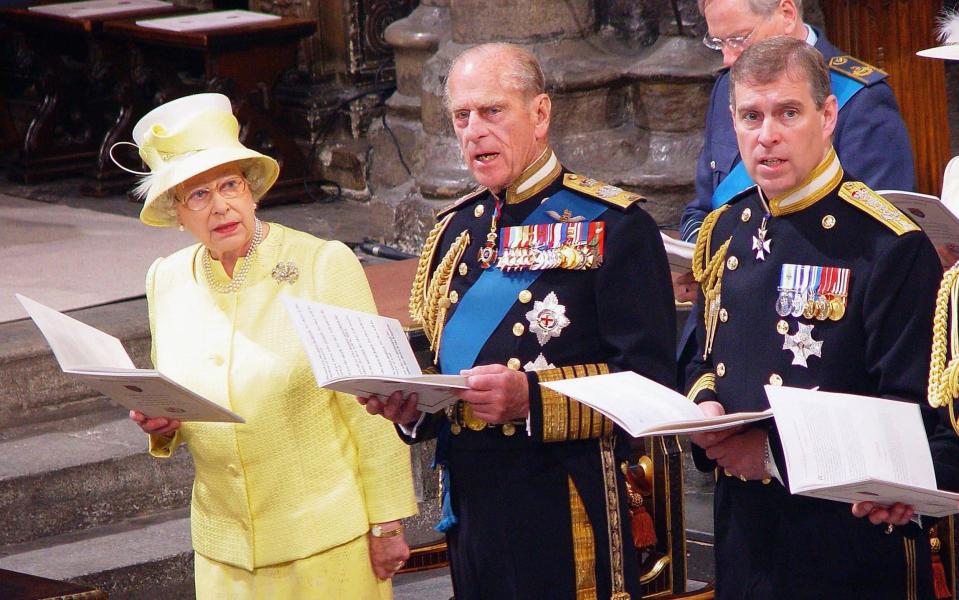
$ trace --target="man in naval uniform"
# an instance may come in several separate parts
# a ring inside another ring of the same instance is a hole
[[[708,415],[767,409],[763,385],[782,385],[924,402],[934,300],[942,270],[932,244],[913,222],[844,169],[831,143],[838,112],[836,97],[830,93],[828,69],[821,55],[802,41],[782,35],[748,47],[731,70],[730,104],[740,153],[755,184],[706,217],[695,248],[694,269],[701,288],[698,300],[704,316],[696,323],[697,350],[690,368],[688,395]],[[790,495],[784,460],[775,428],[767,424],[693,436],[696,465],[703,470],[718,469],[715,492],[716,582],[718,599],[851,598],[931,598],[929,542],[916,523],[892,529],[853,517],[847,504]]]
[[[615,424],[583,404],[537,385],[541,382],[630,369],[666,385],[674,378],[675,317],[666,258],[654,220],[640,207],[641,196],[567,171],[547,143],[551,105],[541,68],[532,52],[512,44],[487,44],[464,51],[452,64],[447,82],[446,101],[466,165],[482,188],[441,211],[423,250],[411,300],[411,313],[424,324],[440,373],[465,373],[469,389],[444,413],[430,415],[416,411],[415,397],[363,398],[368,410],[396,422],[410,443],[438,437],[437,463],[443,466],[448,499],[441,524],[449,543],[454,592],[457,599],[640,598],[637,557],[631,541],[621,463],[628,453],[627,437]]]
[[[728,105],[729,69],[747,46],[780,34],[803,40],[821,52],[830,66],[831,86],[839,104],[838,118],[832,142],[843,166],[873,189],[914,190],[914,169],[910,140],[893,93],[886,81],[886,73],[843,53],[828,41],[823,32],[802,22],[802,0],[699,0],[699,6],[709,28],[703,41],[708,47],[722,51],[724,68],[715,82],[707,110],[703,148],[697,164],[694,199],[685,208],[680,224],[680,234],[683,241],[694,242],[706,215],[752,184],[740,157]],[[678,351],[680,369],[689,363],[694,348],[692,333],[696,314],[685,327],[681,336]],[[693,301],[698,287],[690,273],[676,275],[674,291],[679,301]]]

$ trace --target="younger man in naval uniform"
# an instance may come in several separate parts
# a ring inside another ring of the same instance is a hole
[[[675,317],[666,258],[654,220],[639,206],[642,197],[565,170],[547,142],[551,105],[540,66],[530,51],[512,44],[487,44],[464,51],[452,64],[447,82],[447,103],[466,166],[482,188],[439,213],[439,221],[425,244],[411,299],[411,312],[423,322],[441,373],[465,373],[470,388],[447,412],[429,416],[416,411],[415,398],[362,399],[371,413],[380,414],[399,424],[410,443],[438,437],[437,460],[448,472],[449,509],[443,522],[450,548],[453,583],[456,599],[640,598],[638,567],[631,541],[623,479],[619,466],[628,449],[626,436],[605,417],[578,402],[539,386],[539,382],[629,369],[668,385],[674,377]]]
[[[837,117],[837,99],[830,94],[828,69],[819,53],[800,40],[778,36],[749,47],[731,69],[730,103],[739,149],[752,180],[758,183],[706,217],[696,246],[695,271],[702,288],[698,301],[703,309],[696,333],[698,348],[689,371],[688,394],[708,415],[767,409],[764,384],[784,385],[924,402],[933,308],[941,267],[932,244],[913,222],[843,168],[831,144]],[[788,494],[788,477],[775,428],[767,424],[693,436],[695,460],[702,470],[718,469],[715,497],[717,599],[857,598],[888,599],[931,598],[929,543],[916,523],[890,529],[852,516],[849,505]]]

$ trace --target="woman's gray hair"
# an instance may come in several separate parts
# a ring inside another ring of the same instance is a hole
[[[444,103],[448,110],[450,107],[449,76],[462,61],[475,56],[486,56],[491,57],[501,54],[508,58],[508,67],[500,73],[500,81],[503,87],[522,92],[528,100],[546,91],[545,76],[537,58],[529,49],[521,45],[503,42],[494,42],[480,45],[464,50],[452,61],[444,85]]]
[[[766,17],[772,14],[780,5],[782,0],[741,0],[747,3],[751,12],[760,16]],[[792,0],[795,6],[800,19],[803,15],[802,0]],[[700,13],[704,14],[706,4],[714,0],[698,0],[698,4]]]

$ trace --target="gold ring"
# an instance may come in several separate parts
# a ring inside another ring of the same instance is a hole
[[[739,477],[740,480],[746,483],[747,479],[743,474],[740,474]]]
[[[406,561],[397,561],[396,566],[395,564],[395,569],[398,570],[404,566],[405,562]]]
[[[885,534],[892,534],[894,530],[894,526],[892,523],[888,523],[884,531]]]

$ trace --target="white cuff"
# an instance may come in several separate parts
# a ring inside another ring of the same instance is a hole
[[[781,474],[775,462],[773,455],[770,441],[768,435],[765,444],[764,467],[769,475],[777,480],[780,484],[784,484]]]
[[[416,435],[418,427],[420,426],[424,419],[426,414],[425,412],[421,412],[420,416],[416,422],[411,428],[407,425],[397,424],[401,431],[406,435],[412,439],[416,439]]]

